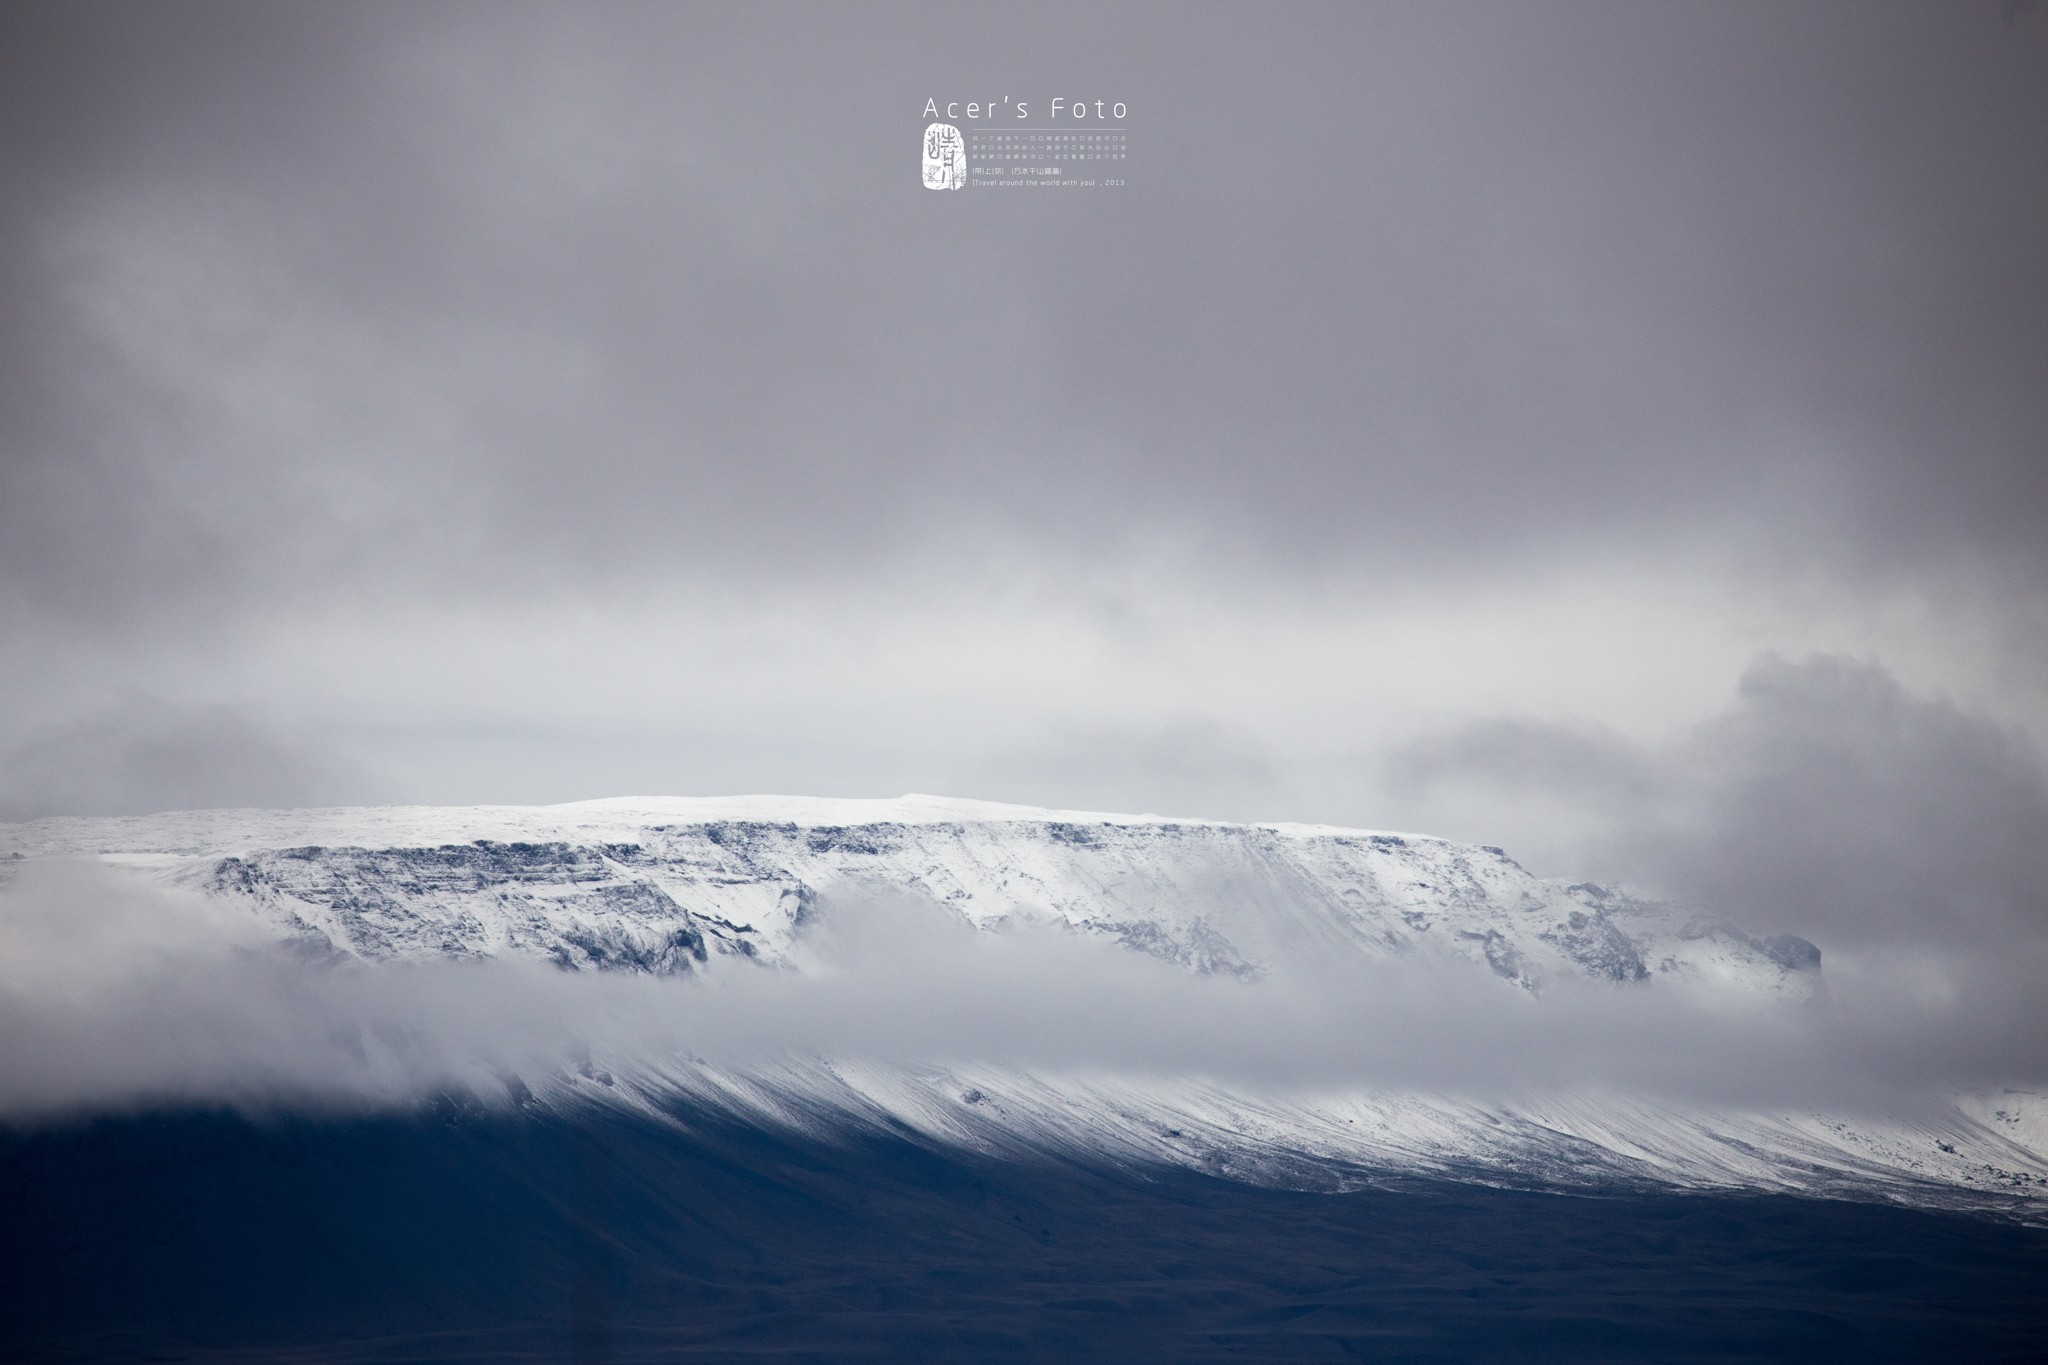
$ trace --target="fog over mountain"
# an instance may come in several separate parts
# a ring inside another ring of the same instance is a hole
[[[943,1149],[1202,1168],[1257,1182],[1339,1188],[1392,1173],[1449,1173],[1551,1187],[1784,1189],[2035,1215],[2048,1190],[2048,1109],[2035,993],[1964,955],[1905,956],[1884,936],[1833,985],[1815,943],[1619,887],[1540,881],[1501,851],[1420,836],[1297,825],[1243,826],[911,797],[887,800],[628,798],[557,806],[210,812],[1,826],[0,1119],[30,1128],[96,1114],[228,1105],[252,1115],[402,1113],[455,1097],[503,1115],[707,1112],[796,1133],[911,1132]]]
[[[0,816],[385,802],[548,802],[635,792],[945,793],[1056,806],[1418,829],[1507,848],[1539,874],[1628,882],[1819,944],[1843,990],[1977,1002],[1984,1035],[1963,1050],[2036,1074],[2044,945],[2048,450],[2048,282],[2037,253],[2048,193],[2048,27],[1983,5],[1302,7],[1270,23],[1226,6],[1057,7],[993,44],[977,19],[930,28],[919,11],[520,6],[12,5],[0,38],[0,620]],[[1123,100],[1138,147],[1128,194],[924,195],[903,168],[926,99],[1018,94]]]

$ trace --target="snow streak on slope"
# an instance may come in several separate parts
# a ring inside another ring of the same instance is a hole
[[[1921,1202],[2048,1203],[2038,1100],[2020,1093],[1967,1103],[1861,1105],[1824,1117],[1797,1101],[1836,1065],[1805,1037],[1829,1017],[1818,949],[1606,887],[1536,880],[1500,851],[1407,834],[1060,812],[922,797],[870,802],[761,797],[598,801],[558,807],[197,813],[0,827],[0,864],[26,885],[30,869],[85,858],[237,925],[229,955],[148,957],[126,977],[97,967],[89,1009],[26,966],[1,984],[20,1039],[0,1099],[31,1095],[242,1098],[326,1069],[374,1099],[455,1083],[521,1103],[616,1102],[673,1114],[682,1100],[821,1131],[846,1121],[908,1127],[948,1143],[1093,1152],[1315,1187],[1400,1169],[1549,1184],[1678,1183],[1860,1192]],[[110,1078],[99,1091],[61,1083],[68,1053],[94,1057]],[[104,939],[131,954],[151,912],[132,910]],[[180,1032],[210,1037],[223,1061],[212,1079]],[[168,1066],[182,1079],[142,1086],[136,1073]],[[1758,1057],[1781,1092],[1757,1090]]]

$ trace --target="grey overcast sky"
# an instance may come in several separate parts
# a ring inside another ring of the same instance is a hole
[[[0,818],[234,804],[560,800],[634,792],[948,793],[1063,805],[1413,827],[1509,845],[1546,873],[1612,863],[1751,898],[1754,880],[1708,858],[1760,856],[1801,887],[1862,845],[1743,817],[1743,792],[1838,791],[1845,771],[1881,765],[1878,826],[1914,828],[1936,770],[1959,808],[1996,813],[1998,924],[2038,923],[2032,878],[2048,661],[2048,13],[1989,0],[1060,6],[222,3],[8,4],[0,31]],[[1123,101],[1127,187],[929,193],[917,175],[926,100]]]

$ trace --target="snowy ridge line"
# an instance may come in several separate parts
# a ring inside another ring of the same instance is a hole
[[[214,809],[112,817],[53,817],[0,825],[0,857],[89,856],[106,853],[196,855],[305,844],[387,845],[473,841],[478,839],[567,841],[616,840],[653,826],[753,823],[811,828],[882,824],[1037,823],[1258,828],[1285,837],[1374,836],[1445,842],[1424,834],[1285,822],[1246,824],[1206,819],[1054,809],[962,798],[908,794],[894,798],[829,798],[771,795],[716,797],[613,797],[550,805],[382,806],[291,809]]]

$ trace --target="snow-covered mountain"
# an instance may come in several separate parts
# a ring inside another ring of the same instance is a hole
[[[598,800],[559,806],[193,812],[124,819],[56,819],[0,828],[0,857],[94,856],[244,905],[284,935],[367,960],[528,955],[568,968],[676,974],[727,970],[730,963],[785,964],[817,898],[837,892],[878,892],[940,904],[977,928],[999,931],[1013,916],[1044,916],[1197,971],[1253,975],[1277,958],[1304,952],[1465,957],[1530,990],[1561,976],[1634,983],[1658,976],[1700,977],[1755,991],[1810,995],[1820,990],[1820,952],[1793,936],[1753,937],[1734,926],[1587,883],[1563,885],[1534,878],[1500,850],[1414,835],[1292,824],[1249,825],[1077,812],[908,795],[895,801],[780,798]]]
[[[1766,936],[1619,889],[1536,879],[1500,850],[1422,836],[1292,824],[1253,825],[1074,812],[912,796],[895,800],[615,799],[558,806],[192,812],[123,819],[56,819],[0,827],[0,868],[83,857],[241,910],[309,958],[334,963],[506,958],[546,962],[567,970],[711,979],[805,969],[806,938],[840,900],[879,897],[933,909],[987,934],[1049,924],[1202,974],[1258,982],[1286,962],[1468,964],[1524,1000],[1590,982],[1617,992],[1691,991],[1747,1000],[1825,1001],[1820,950],[1796,936]],[[877,1122],[991,1150],[1069,1148],[1295,1184],[1344,1184],[1392,1170],[1574,1185],[1650,1182],[1861,1193],[1916,1202],[2048,1208],[2048,1102],[2026,1093],[1971,1098],[1905,1119],[1726,1109],[1603,1092],[1504,1104],[1338,1086],[1259,1097],[1192,1078],[1032,1073],[999,1067],[911,1067],[821,1056],[738,1070],[680,1056],[644,1075],[589,1065],[509,1082],[521,1103],[583,1098],[660,1107],[680,1095],[779,1123]]]

